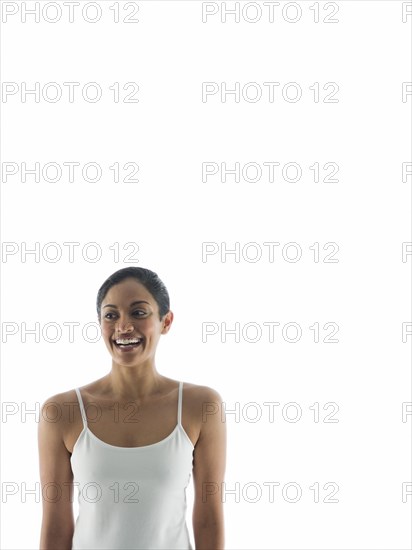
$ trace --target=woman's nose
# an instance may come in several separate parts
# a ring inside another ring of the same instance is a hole
[[[131,321],[127,320],[119,320],[118,324],[117,325],[117,331],[120,332],[129,332],[133,330],[133,325]]]

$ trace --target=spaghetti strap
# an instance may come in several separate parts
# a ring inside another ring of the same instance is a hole
[[[179,384],[179,388],[178,407],[178,424],[181,425],[182,417],[182,395],[183,381],[180,381]]]
[[[87,418],[86,416],[84,407],[83,402],[79,388],[75,388],[76,393],[78,398],[80,409],[81,414],[83,422],[84,428],[87,428]]]

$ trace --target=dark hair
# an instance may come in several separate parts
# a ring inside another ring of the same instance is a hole
[[[107,278],[98,291],[96,303],[98,318],[100,320],[102,302],[110,288],[128,278],[133,278],[139,282],[150,292],[157,303],[159,311],[159,318],[161,319],[170,309],[170,298],[166,287],[155,272],[145,268],[137,267],[134,266],[121,269],[115,272]]]

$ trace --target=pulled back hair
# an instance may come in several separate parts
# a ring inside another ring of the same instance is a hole
[[[101,311],[101,306],[102,302],[110,288],[128,278],[133,278],[144,286],[151,294],[155,300],[158,306],[160,320],[170,309],[170,298],[166,287],[155,272],[145,268],[131,266],[126,268],[121,269],[115,272],[107,278],[100,288],[97,295],[96,306],[99,321],[100,323]]]

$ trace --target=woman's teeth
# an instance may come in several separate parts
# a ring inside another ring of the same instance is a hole
[[[121,347],[134,347],[140,344],[141,343],[141,339],[116,339],[115,341],[116,345],[117,345]]]

